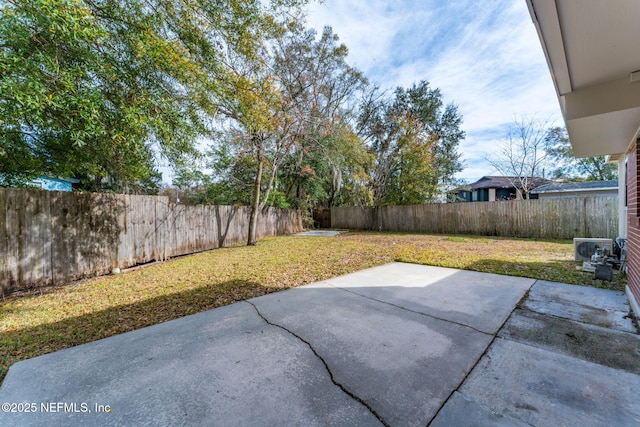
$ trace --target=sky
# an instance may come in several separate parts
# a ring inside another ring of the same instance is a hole
[[[324,26],[330,26],[349,50],[348,63],[362,71],[371,82],[376,82],[384,89],[392,89],[398,86],[408,87],[422,80],[428,80],[432,88],[440,88],[445,104],[453,102],[463,117],[462,129],[466,132],[466,139],[459,145],[465,169],[456,176],[472,183],[483,176],[499,174],[483,158],[492,155],[506,138],[509,127],[516,119],[535,119],[559,126],[564,125],[555,91],[541,45],[524,0],[326,0],[321,4],[313,3],[308,7],[307,26],[321,31]]]

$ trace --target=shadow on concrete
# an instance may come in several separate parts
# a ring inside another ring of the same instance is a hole
[[[233,280],[226,282],[214,284],[190,290],[151,298],[131,304],[121,305],[52,323],[1,333],[0,338],[0,346],[3,350],[0,368],[0,383],[3,379],[10,365],[19,361],[142,328],[233,303],[272,292],[276,289],[265,287],[253,282]]]

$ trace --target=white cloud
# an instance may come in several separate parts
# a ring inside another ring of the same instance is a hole
[[[384,2],[375,1],[369,2],[355,0],[357,1],[327,1],[321,4],[314,3],[310,6],[309,25],[320,31],[326,25],[332,26],[335,33],[339,34],[341,42],[345,43],[349,49],[349,57],[350,63],[364,71],[375,69],[377,61],[385,61],[389,56],[388,52],[392,49],[393,36],[401,21],[401,16],[397,13],[385,13]]]
[[[408,0],[396,2],[351,0],[327,0],[322,5],[315,4],[310,7],[309,24],[318,29],[330,24],[350,50],[349,59],[351,64],[359,68],[373,81],[380,83],[382,87],[392,88],[399,85],[406,87],[420,80],[428,80],[432,86],[441,89],[446,102],[453,102],[458,105],[464,119],[463,129],[467,132],[467,138],[460,146],[467,168],[459,175],[473,180],[494,172],[481,157],[492,152],[506,134],[506,128],[516,116],[536,117],[562,124],[558,103],[542,50],[524,0],[461,1],[451,2],[443,0],[415,1]]]

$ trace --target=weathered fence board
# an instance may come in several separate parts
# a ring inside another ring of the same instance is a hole
[[[124,268],[246,241],[249,208],[232,206],[188,206],[170,203],[167,197],[54,192],[0,188],[0,296],[19,290],[69,282],[74,280],[108,273],[114,268]],[[269,208],[261,211],[257,231],[258,237],[296,233],[302,229],[301,214],[297,211]]]
[[[601,196],[569,199],[527,200],[518,201],[461,203],[371,207],[334,207],[331,211],[331,226],[335,228],[356,229],[371,229],[391,231],[454,234],[494,235],[499,236],[568,239],[575,237],[597,237],[616,238],[618,231],[618,204],[617,197],[605,197]]]
[[[8,237],[6,231],[7,220],[6,209],[6,193],[0,190],[0,254],[5,255],[0,257],[0,289],[8,289],[9,286],[8,281],[8,250],[7,252]]]

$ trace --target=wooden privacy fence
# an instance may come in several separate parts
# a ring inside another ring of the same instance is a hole
[[[436,204],[372,207],[335,207],[331,209],[331,226],[335,228],[356,229],[368,229],[392,231],[452,234],[461,234],[564,239],[583,237],[616,238],[618,233],[618,197],[600,197],[563,198],[562,199]]]
[[[0,296],[18,290],[65,283],[78,279],[110,273],[113,268],[125,268],[135,265],[220,247],[247,240],[249,208],[232,206],[192,206],[170,203],[167,197],[84,193],[72,193],[0,188]],[[257,231],[257,237],[290,234],[303,229],[300,211],[269,208],[260,213]]]

